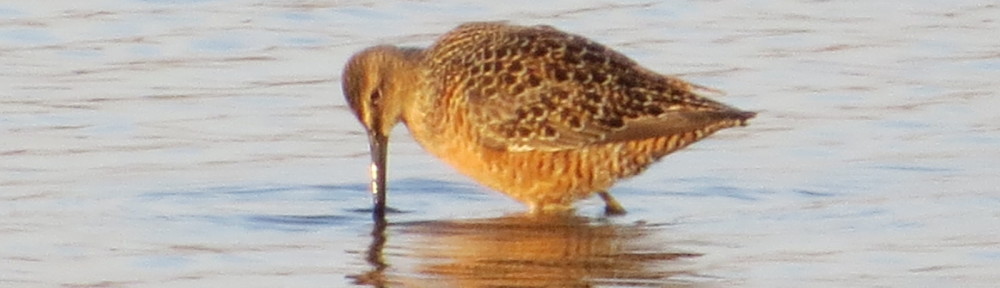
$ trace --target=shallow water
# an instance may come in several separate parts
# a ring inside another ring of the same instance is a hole
[[[245,1],[101,1],[55,4],[29,2],[0,4],[0,165],[0,278],[3,287],[432,286],[633,286],[858,287],[991,287],[1000,280],[1000,182],[993,166],[1000,157],[1000,118],[994,110],[1000,106],[999,6],[989,1],[911,2],[906,3],[741,1],[609,4],[597,2],[567,2],[542,8],[524,1],[505,4],[317,1],[300,4]],[[631,212],[624,217],[600,218],[600,200],[583,201],[575,215],[529,217],[520,204],[472,183],[420,150],[401,127],[391,143],[390,202],[403,212],[391,214],[389,227],[376,230],[368,212],[366,139],[344,104],[338,81],[344,61],[356,50],[382,43],[422,46],[461,22],[505,19],[522,24],[547,24],[603,42],[651,68],[729,92],[721,101],[760,113],[749,127],[727,130],[667,158],[641,176],[618,184],[612,192]]]

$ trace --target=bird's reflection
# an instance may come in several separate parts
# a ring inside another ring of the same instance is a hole
[[[679,252],[663,245],[670,245],[656,240],[653,232],[663,227],[640,224],[616,224],[606,220],[563,214],[557,215],[519,215],[487,219],[401,223],[388,226],[384,223],[376,223],[372,234],[373,239],[366,255],[369,271],[353,277],[357,283],[376,287],[399,286],[439,287],[560,287],[599,286],[692,286],[692,283],[675,280],[676,275],[690,275],[695,273],[679,266],[680,258],[698,257],[698,254]],[[386,237],[386,226],[392,237]]]
[[[362,274],[348,276],[355,279],[355,284],[366,284],[375,287],[386,287],[387,282],[385,275],[385,271],[388,266],[383,255],[383,251],[387,240],[386,235],[386,228],[388,224],[384,217],[375,217],[372,231],[371,233],[372,241],[365,253],[365,262],[370,266],[370,270]]]

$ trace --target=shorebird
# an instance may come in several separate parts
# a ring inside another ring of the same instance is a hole
[[[756,113],[737,109],[704,97],[704,92],[714,90],[646,69],[624,55],[584,37],[560,31],[550,26],[519,26],[498,22],[466,23],[445,34],[427,49],[383,45],[367,48],[352,56],[343,71],[342,88],[348,104],[367,132],[371,151],[372,192],[374,196],[374,218],[384,220],[386,193],[386,154],[390,131],[398,123],[405,123],[413,137],[423,148],[469,177],[528,205],[532,212],[571,209],[574,201],[597,194],[605,201],[607,214],[620,214],[626,211],[607,191],[619,179],[636,175],[664,156],[725,128],[745,125]]]

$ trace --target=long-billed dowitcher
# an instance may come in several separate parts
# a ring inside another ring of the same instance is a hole
[[[529,205],[532,211],[569,209],[575,200],[598,194],[606,202],[606,211],[612,214],[623,213],[625,209],[606,191],[616,180],[635,175],[662,157],[725,128],[744,125],[756,113],[739,110],[698,95],[706,88],[648,70],[615,51],[581,36],[565,33],[549,26],[517,26],[494,22],[464,24],[445,34],[427,49],[378,46],[367,48],[350,58],[343,73],[343,91],[349,105],[368,133],[372,157],[372,192],[375,197],[375,218],[384,220],[387,143],[391,129],[400,121],[406,125],[415,139],[426,149],[464,174],[489,187]]]

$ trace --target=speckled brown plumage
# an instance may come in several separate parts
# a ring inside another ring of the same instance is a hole
[[[441,37],[434,45],[425,50],[379,46],[360,52],[349,61],[344,73],[344,91],[350,106],[373,138],[386,137],[395,123],[403,121],[413,136],[424,148],[470,177],[529,205],[535,210],[565,209],[578,199],[600,192],[611,210],[622,210],[606,191],[616,180],[638,174],[656,160],[724,128],[742,125],[755,114],[741,111],[698,95],[699,86],[649,71],[621,54],[583,37],[562,32],[547,26],[516,26],[499,23],[470,23],[462,25]]]

